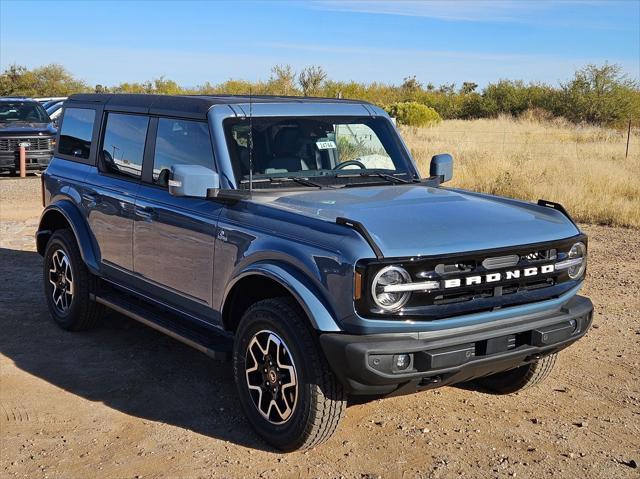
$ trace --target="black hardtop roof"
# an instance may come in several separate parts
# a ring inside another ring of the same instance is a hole
[[[143,113],[162,114],[200,118],[206,118],[207,112],[212,106],[220,104],[245,104],[251,102],[255,104],[272,103],[344,103],[363,104],[368,103],[363,101],[329,98],[284,96],[254,95],[250,97],[246,95],[169,95],[147,94],[73,94],[66,100],[67,104],[76,102],[87,104],[102,104],[108,109],[121,109]]]

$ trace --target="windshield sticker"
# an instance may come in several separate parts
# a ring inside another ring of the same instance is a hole
[[[319,150],[336,149],[336,145],[334,141],[317,141],[316,144]]]

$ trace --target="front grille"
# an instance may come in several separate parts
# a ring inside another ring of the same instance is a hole
[[[557,256],[557,250],[554,248],[531,251],[522,251],[516,254],[501,256],[490,255],[467,259],[463,262],[457,262],[449,264],[442,263],[435,266],[434,271],[443,280],[453,277],[463,280],[468,277],[479,275],[480,276],[495,272],[500,272],[510,269],[515,269],[522,271],[527,268],[553,263]],[[431,295],[432,300],[428,304],[449,304],[530,291],[555,285],[558,280],[558,273],[554,272],[541,279],[539,275],[532,277],[521,277],[509,280],[505,279],[495,283],[485,283],[469,286],[464,286],[450,290],[443,288]],[[423,272],[418,274],[424,277],[430,277]]]
[[[25,151],[47,151],[51,150],[53,145],[51,137],[39,136],[41,137],[29,137],[21,138],[23,137],[9,138],[0,138],[0,151],[8,152],[14,152],[18,150],[21,143],[29,143],[29,146],[25,147]]]
[[[414,283],[430,284],[428,289],[413,291],[408,301],[399,313],[400,318],[438,319],[552,298],[570,289],[576,283],[568,277],[566,270],[557,270],[552,265],[566,259],[569,249],[578,240],[587,241],[581,236],[545,244],[454,254],[443,257],[422,257],[382,260],[368,260],[360,262],[356,268],[363,276],[363,293],[356,303],[357,312],[366,317],[389,317],[386,313],[380,311],[371,299],[372,282],[377,271],[391,263],[406,269]]]

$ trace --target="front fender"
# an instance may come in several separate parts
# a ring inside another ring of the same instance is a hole
[[[75,236],[82,258],[90,271],[96,275],[99,271],[99,263],[96,246],[85,219],[77,207],[70,201],[66,200],[62,200],[47,206],[42,213],[36,236],[37,249],[40,254],[44,254],[44,250],[49,239],[55,230],[66,225],[60,223],[60,216],[63,217]]]
[[[237,282],[250,275],[260,275],[275,281],[288,290],[304,310],[316,330],[324,332],[341,332],[342,330],[334,319],[328,308],[321,299],[322,297],[313,285],[306,279],[302,273],[285,264],[258,262],[247,266],[240,271],[226,287],[223,304],[225,304],[229,293]]]

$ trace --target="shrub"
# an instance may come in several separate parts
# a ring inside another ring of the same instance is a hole
[[[637,96],[639,86],[638,82],[629,79],[623,74],[620,66],[606,63],[602,66],[588,65],[575,73],[574,78],[566,84],[562,84],[563,102],[560,111],[556,112],[577,123],[584,122],[596,124],[608,124],[613,125],[627,120],[637,114]]]
[[[267,82],[232,79],[215,84],[209,82],[193,87],[185,87],[172,80],[162,77],[149,81],[111,85],[96,85],[95,88],[76,78],[59,65],[53,64],[31,69],[13,64],[0,73],[0,96],[18,95],[33,96],[55,96],[94,90],[98,92],[183,94],[296,95],[301,93],[305,95],[364,100],[379,105],[390,105],[385,109],[403,125],[420,126],[438,123],[442,119],[463,119],[496,118],[504,114],[516,117],[546,119],[548,111],[555,118],[563,118],[574,123],[587,123],[625,128],[630,120],[636,125],[640,119],[640,82],[625,75],[620,66],[606,63],[601,66],[589,65],[577,71],[570,81],[554,86],[543,83],[526,83],[522,81],[504,80],[491,83],[481,89],[472,81],[464,82],[459,89],[453,83],[436,86],[431,83],[424,84],[414,76],[407,76],[401,85],[376,82],[364,83],[330,80],[321,66],[308,67],[297,73],[289,65],[275,65]]]
[[[399,102],[387,107],[386,110],[390,116],[395,117],[398,123],[409,126],[425,126],[439,123],[443,120],[436,110],[425,105],[415,102]]]
[[[496,116],[497,105],[490,99],[486,99],[477,93],[468,93],[470,94],[460,95],[460,105],[456,115],[457,118],[464,119],[475,119]]]

